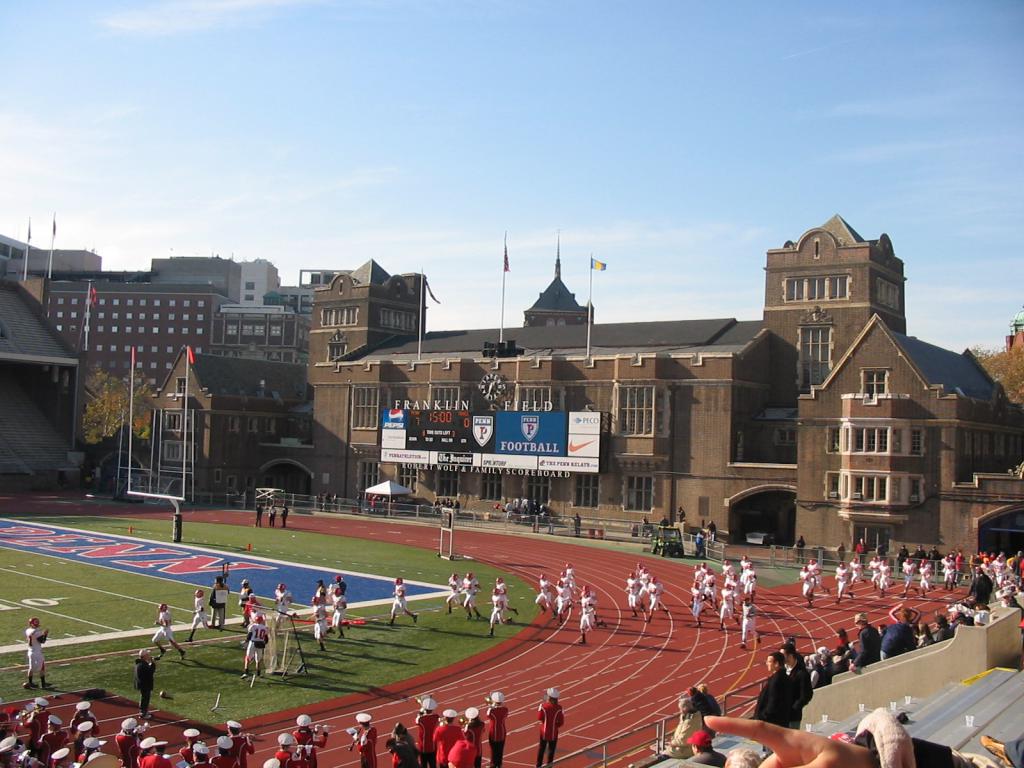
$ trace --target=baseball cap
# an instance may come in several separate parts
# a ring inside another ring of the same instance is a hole
[[[711,748],[712,744],[712,740],[710,734],[703,730],[698,730],[687,739],[687,743],[696,747],[704,749]]]

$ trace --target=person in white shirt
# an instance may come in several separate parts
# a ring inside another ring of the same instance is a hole
[[[662,600],[662,596],[664,592],[664,584],[658,580],[657,577],[652,575],[647,589],[648,595],[648,610],[646,620],[649,622],[655,612],[659,608],[668,614],[669,610]]]
[[[394,596],[390,618],[389,625],[393,625],[396,617],[400,612],[411,617],[416,624],[418,620],[418,616],[407,608],[406,589],[403,577],[396,577],[394,584]]]
[[[816,583],[816,578],[806,565],[799,572],[798,578],[802,584],[801,589],[801,593],[806,600],[808,608],[813,608],[814,591]]]
[[[503,622],[504,605],[505,595],[497,588],[493,588],[491,599],[492,605],[492,609],[489,621],[489,636],[493,638],[495,625]]]
[[[555,598],[554,592],[551,584],[545,574],[541,574],[539,579],[538,592],[535,602],[539,607],[542,613],[553,609]]]
[[[891,567],[886,560],[881,560],[879,567],[879,571],[878,590],[880,595],[884,596],[887,590],[891,585]]]
[[[564,580],[560,580],[557,590],[556,607],[556,612],[560,621],[566,620],[573,604],[573,591],[569,583]]]
[[[449,594],[446,598],[447,613],[451,614],[453,605],[459,604],[462,593],[462,581],[458,574],[453,572],[448,580]]]
[[[311,605],[313,609],[313,629],[314,637],[318,644],[321,651],[326,651],[324,640],[327,634],[327,612],[325,598],[317,591],[311,599]]]
[[[954,556],[950,553],[943,558],[942,563],[944,582],[944,586],[946,590],[951,591],[955,590],[957,582],[957,574],[955,560]]]
[[[283,582],[277,585],[275,592],[275,609],[278,614],[287,614],[291,613],[293,601],[293,595]]]
[[[194,593],[194,614],[191,626],[190,634],[188,639],[189,643],[193,641],[195,631],[200,625],[209,630],[209,624],[204,597],[204,590],[198,588]]]
[[[157,659],[161,658],[165,653],[165,649],[160,641],[165,640],[178,651],[183,660],[186,654],[185,650],[175,641],[172,627],[172,623],[171,613],[167,604],[163,603],[158,606],[158,615],[155,623],[158,627],[157,632],[152,636],[152,641],[160,651]]]
[[[717,578],[715,572],[709,569],[704,575],[702,587],[704,599],[712,606],[712,608],[717,610],[717,588],[716,584]]]
[[[931,582],[933,574],[933,567],[930,561],[924,561],[919,573],[919,592],[922,597],[932,588]]]
[[[871,575],[870,580],[873,587],[877,590],[879,585],[881,561],[877,556],[873,556],[868,565]]]
[[[463,606],[467,613],[467,620],[473,618],[474,614],[478,618],[483,618],[476,605],[476,596],[480,589],[478,581],[472,572],[468,572],[462,581],[463,602]]]
[[[332,609],[331,620],[329,630],[337,630],[339,637],[344,637],[343,627],[347,610],[347,598],[344,590],[336,584],[330,591],[329,597]]]
[[[740,647],[746,650],[748,639],[753,639],[755,644],[759,644],[760,638],[756,628],[756,623],[757,609],[751,598],[746,596],[742,605],[741,634],[741,640]]]
[[[642,594],[643,588],[641,583],[634,573],[630,573],[627,579],[626,584],[627,604],[631,611],[633,616],[637,617],[637,610],[643,612],[646,619],[646,613],[645,608],[642,602]]]
[[[698,627],[701,627],[701,614],[703,610],[705,601],[705,596],[702,588],[695,586],[691,588],[691,613]]]
[[[904,577],[904,592],[902,593],[902,597],[907,597],[909,590],[913,588],[916,589],[913,585],[914,580],[917,570],[917,563],[912,559],[908,558],[903,564],[902,569]]]
[[[836,604],[839,604],[842,598],[847,591],[849,584],[849,570],[845,562],[841,561],[836,565]]]
[[[735,598],[734,582],[727,579],[723,585],[721,592],[721,596],[719,612],[720,624],[720,629],[724,631],[724,624],[727,619],[735,619],[738,623],[738,618],[735,617],[735,606],[734,602]]]
[[[853,596],[853,587],[863,580],[863,565],[860,560],[859,556],[855,555],[849,564],[850,572],[850,578],[849,593],[852,598]]]
[[[255,669],[254,673],[257,677],[261,674],[260,667],[269,635],[264,615],[260,614],[254,618],[248,629],[243,671],[241,678],[248,677],[250,662],[254,663]]]
[[[593,630],[597,623],[596,612],[596,598],[589,586],[584,586],[581,595],[581,606],[579,623],[580,635],[579,644],[586,644],[586,636],[589,631]]]
[[[28,626],[24,632],[28,659],[27,679],[23,684],[24,689],[33,689],[37,687],[33,680],[34,673],[39,673],[41,686],[47,689],[45,660],[42,647],[48,638],[48,630],[42,629],[40,625],[40,620],[36,617],[31,617],[28,622]]]

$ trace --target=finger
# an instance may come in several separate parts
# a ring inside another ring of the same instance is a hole
[[[820,746],[814,738],[801,732],[781,727],[758,720],[709,716],[704,721],[714,730],[738,735],[761,744],[778,754],[779,766],[797,766],[813,760],[820,751]]]

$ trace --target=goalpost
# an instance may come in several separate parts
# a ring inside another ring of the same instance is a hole
[[[454,551],[455,510],[446,508],[441,510],[441,517],[440,534],[438,552],[438,557],[448,560],[457,560],[458,556]],[[444,546],[447,538],[447,550]]]
[[[268,638],[265,654],[265,667],[267,674],[286,676],[293,674],[307,674],[307,668],[295,619],[292,615],[278,612],[273,612],[267,616]]]
[[[189,388],[190,370],[195,361],[194,353],[190,345],[185,347],[186,354],[184,388],[182,394],[182,408],[167,412],[163,409],[153,409],[150,439],[156,457],[151,456],[150,466],[147,472],[137,471],[134,487],[132,466],[133,448],[133,433],[136,362],[136,346],[131,347],[129,407],[128,412],[129,427],[128,434],[128,462],[126,495],[168,501],[173,509],[172,539],[174,543],[181,543],[183,521],[180,504],[185,500],[190,478],[194,483],[194,422],[189,404]],[[165,470],[163,462],[165,451],[163,436],[167,414],[179,414],[180,418],[177,431],[181,433],[180,450],[180,470],[174,456]]]

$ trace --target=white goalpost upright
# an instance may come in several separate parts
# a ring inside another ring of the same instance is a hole
[[[189,346],[185,346],[185,368],[184,387],[181,397],[182,408],[172,412],[181,414],[179,429],[181,436],[181,463],[179,471],[176,460],[165,469],[163,462],[165,447],[163,438],[165,426],[165,409],[153,409],[150,439],[152,444],[157,447],[154,468],[153,459],[147,472],[137,471],[138,476],[133,486],[132,458],[133,454],[133,421],[135,397],[136,347],[131,346],[129,406],[128,411],[128,466],[126,495],[168,501],[173,507],[172,541],[179,544],[182,539],[182,522],[181,503],[186,500],[186,492],[194,467],[194,423],[189,403],[189,384],[191,368],[195,361],[193,350]],[[175,487],[179,488],[179,493],[172,493]]]
[[[441,512],[440,537],[439,540],[438,557],[448,560],[453,560],[458,559],[458,555],[454,551],[455,513],[454,509],[444,508]],[[447,538],[447,548],[444,546]]]

